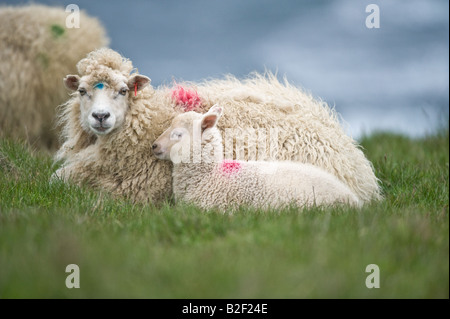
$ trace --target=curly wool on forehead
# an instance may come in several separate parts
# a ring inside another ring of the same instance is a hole
[[[131,61],[113,50],[107,48],[103,48],[91,52],[83,59],[78,62],[77,67],[79,75],[87,82],[92,85],[99,82],[105,82],[113,86],[115,86],[121,82],[126,81],[133,70],[133,66]]]
[[[100,49],[96,50],[89,53],[86,58],[83,59],[78,62],[77,67],[80,76],[88,75],[97,69],[101,67],[105,67],[114,70],[118,71],[125,76],[129,75],[133,69],[132,62],[118,53],[111,49],[105,48]]]
[[[119,87],[123,85],[123,84],[127,84],[128,78],[121,73],[116,70],[112,70],[112,69],[101,66],[100,67],[92,71],[90,74],[86,75],[81,78],[83,82],[92,87],[99,83],[104,83],[108,86],[113,87]]]

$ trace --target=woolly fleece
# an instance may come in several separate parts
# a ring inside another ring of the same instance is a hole
[[[75,64],[89,52],[108,44],[104,29],[98,20],[87,15],[84,11],[80,10],[80,28],[65,28],[66,18],[69,14],[62,8],[34,4],[23,6],[0,6],[0,135],[16,139],[27,140],[33,147],[55,150],[58,146],[58,131],[55,126],[56,107],[67,100],[67,91],[60,81],[66,74],[75,72]]]

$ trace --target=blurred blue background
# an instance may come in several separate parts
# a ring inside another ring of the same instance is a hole
[[[304,88],[334,106],[346,122],[347,132],[356,138],[374,131],[389,131],[403,133],[416,137],[435,132],[438,127],[448,126],[449,107],[449,4],[447,0],[426,1],[422,0],[358,1],[351,0],[333,1],[264,0],[118,1],[67,1],[43,0],[34,2],[65,7],[72,2],[102,21],[111,40],[110,46],[132,60],[140,73],[150,76],[153,85],[170,84],[173,79],[195,81],[230,73],[242,78],[254,70],[263,72],[265,68],[277,72],[280,77],[285,75],[289,81]],[[380,29],[366,29],[366,6],[373,3],[380,7]],[[25,4],[29,1],[4,1],[0,4]]]

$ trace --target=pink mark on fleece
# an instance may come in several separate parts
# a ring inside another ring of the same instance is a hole
[[[172,98],[177,104],[182,106],[187,113],[187,111],[191,111],[193,110],[201,104],[201,99],[196,91],[192,89],[186,89],[180,85],[176,85],[178,86],[172,90]]]
[[[221,172],[226,175],[230,176],[231,175],[236,174],[240,171],[242,166],[241,163],[238,162],[234,160],[224,160],[221,165]]]

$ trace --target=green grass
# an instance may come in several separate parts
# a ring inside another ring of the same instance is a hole
[[[449,298],[449,136],[446,132],[418,140],[390,134],[378,134],[364,138],[362,142],[367,156],[372,161],[385,193],[385,200],[370,205],[360,210],[347,208],[299,211],[295,209],[265,212],[243,209],[231,216],[215,211],[206,212],[192,206],[166,204],[161,207],[138,205],[111,198],[106,194],[57,182],[47,182],[54,169],[50,155],[31,152],[23,144],[0,140],[0,298],[108,298],[125,297],[148,298]],[[376,264],[380,267],[381,285],[379,289],[368,289],[365,285],[367,264]],[[73,263],[80,267],[80,289],[67,289],[65,267]]]

